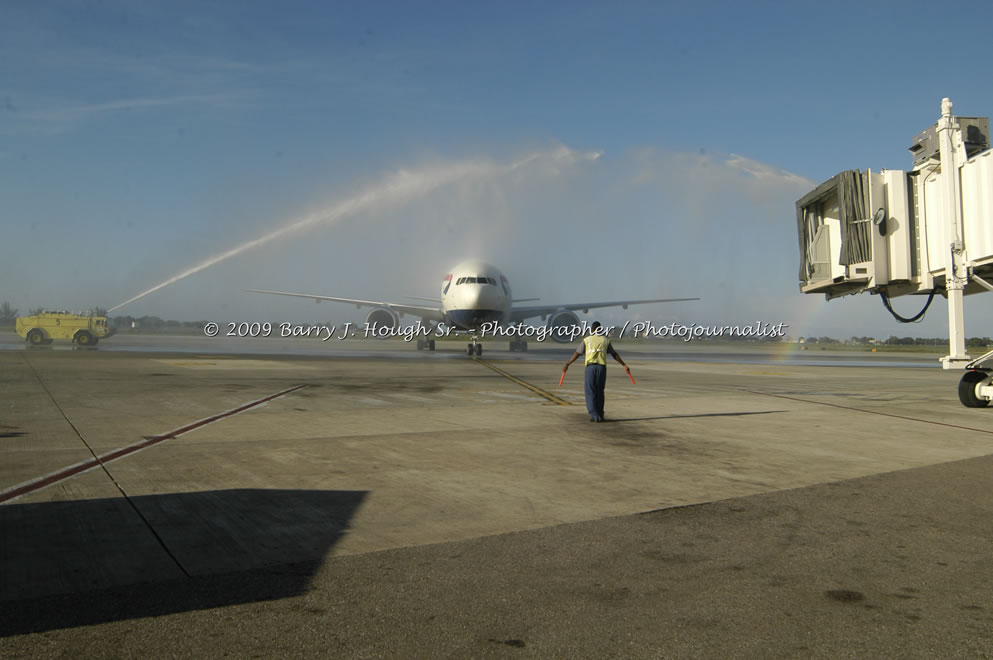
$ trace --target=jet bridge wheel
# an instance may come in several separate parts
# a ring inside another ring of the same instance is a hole
[[[983,408],[989,406],[990,402],[988,399],[980,398],[977,394],[977,387],[983,382],[988,380],[990,376],[988,372],[975,370],[970,370],[965,373],[960,381],[958,388],[958,394],[961,402],[964,406],[972,408]]]

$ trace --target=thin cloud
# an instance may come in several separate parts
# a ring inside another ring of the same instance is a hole
[[[161,108],[198,105],[219,108],[242,107],[253,98],[252,93],[245,91],[232,91],[208,94],[196,94],[118,99],[88,104],[76,104],[50,99],[32,101],[28,99],[16,105],[16,111],[7,110],[8,121],[0,129],[0,133],[20,135],[55,134],[70,131],[87,122],[97,120],[104,116],[127,112],[149,111]]]
[[[26,118],[42,121],[54,121],[58,122],[82,119],[97,114],[138,109],[201,103],[215,104],[229,101],[231,97],[220,94],[210,95],[188,95],[171,97],[123,99],[94,104],[55,108],[29,113],[25,113]]]

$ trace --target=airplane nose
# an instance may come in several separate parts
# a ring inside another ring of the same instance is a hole
[[[464,307],[471,308],[475,308],[479,306],[482,295],[481,288],[476,286],[471,286],[464,292],[463,303]]]
[[[448,315],[453,323],[463,328],[477,328],[483,323],[491,321],[499,321],[502,315],[502,306],[493,297],[493,292],[488,290],[497,288],[488,284],[482,285],[467,283],[462,288],[459,295],[457,308],[449,310]]]

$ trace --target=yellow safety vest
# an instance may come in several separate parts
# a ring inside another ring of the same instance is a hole
[[[585,365],[598,364],[606,366],[606,361],[607,349],[609,342],[608,338],[602,335],[591,335],[584,338],[585,350]]]

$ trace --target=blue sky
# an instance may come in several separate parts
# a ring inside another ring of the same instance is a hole
[[[515,173],[460,179],[386,206],[370,208],[234,257],[124,307],[120,313],[209,320],[317,320],[313,305],[244,293],[244,288],[272,288],[359,297],[436,296],[441,274],[467,255],[487,258],[505,271],[517,294],[553,302],[622,297],[701,296],[699,304],[631,309],[613,316],[701,322],[784,322],[801,335],[945,335],[945,303],[937,301],[924,324],[898,325],[870,295],[829,302],[798,293],[794,202],[812,186],[847,168],[910,168],[910,137],[937,121],[942,96],[952,97],[957,114],[993,114],[993,90],[988,82],[993,46],[969,27],[990,24],[989,4],[957,4],[949,17],[925,3],[529,3],[170,3],[105,1],[0,4],[0,297],[21,309],[111,307],[206,259],[309,213],[319,213],[396,175],[477,162],[497,166],[562,148],[602,156],[564,164],[542,160]],[[968,335],[991,335],[985,295],[967,299]],[[320,318],[361,319],[353,308],[323,305]],[[904,298],[894,305],[908,315],[920,302]]]

